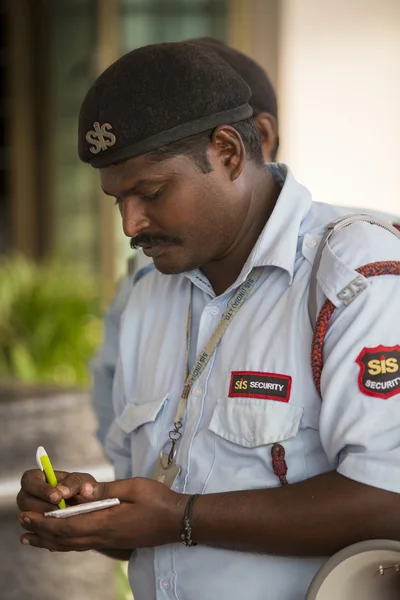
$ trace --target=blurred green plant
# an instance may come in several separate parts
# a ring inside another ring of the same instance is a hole
[[[118,563],[116,577],[116,600],[133,600],[132,592],[129,584],[128,577],[128,562]]]
[[[0,376],[13,378],[28,383],[44,383],[65,386],[87,386],[89,377],[87,365],[100,343],[102,334],[101,305],[96,281],[85,273],[76,268],[57,261],[52,261],[45,264],[37,264],[20,255],[6,257],[0,264]]]

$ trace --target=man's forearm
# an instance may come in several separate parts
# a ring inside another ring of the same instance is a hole
[[[327,556],[348,545],[366,539],[388,538],[400,540],[400,495],[361,484],[340,475],[336,472],[330,472],[292,485],[264,490],[244,491],[204,495],[199,497],[195,505],[191,522],[193,540],[202,544],[246,551],[259,552],[284,556]]]

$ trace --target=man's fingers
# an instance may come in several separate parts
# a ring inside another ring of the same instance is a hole
[[[47,549],[53,552],[84,551],[91,550],[95,550],[100,548],[96,540],[89,538],[50,539],[45,539],[34,533],[29,533],[21,536],[20,540],[22,544],[39,548]]]
[[[23,475],[21,481],[21,487],[24,492],[29,495],[51,503],[52,504],[56,504],[62,499],[62,493],[47,483],[44,473],[38,469],[26,471]]]
[[[61,539],[91,537],[96,538],[104,534],[105,524],[110,515],[103,514],[108,511],[98,511],[76,516],[65,519],[58,519],[54,517],[45,517],[39,514],[31,512],[23,512],[19,514],[19,520],[22,527],[31,532],[37,534],[41,537],[47,539]]]
[[[40,538],[40,536],[36,534],[25,534],[20,537],[21,544],[29,546],[28,545],[39,548],[45,548],[51,551],[57,551],[57,546],[54,542]]]
[[[109,496],[109,490],[110,482],[97,482],[95,483],[84,483],[81,487],[80,492],[83,497],[89,501],[95,501],[105,499],[113,496]]]
[[[82,485],[90,485],[96,481],[90,474],[84,473],[71,473],[66,475],[56,489],[62,493],[63,498],[68,498],[76,495],[81,492]]]
[[[96,481],[91,475],[84,473],[69,473],[62,471],[55,472],[59,484],[56,489],[47,483],[44,473],[38,469],[26,471],[23,475],[21,481],[21,489],[17,497],[17,504],[20,510],[27,510],[40,513],[53,510],[62,498],[70,499],[70,504],[88,502],[87,498],[78,495],[81,486],[83,482]]]
[[[95,501],[110,498],[118,498],[122,501],[129,502],[133,502],[135,498],[136,481],[139,481],[139,478],[132,478],[128,479],[109,482],[98,482],[91,484],[86,484],[81,487],[81,495],[91,501]]]
[[[54,504],[41,500],[27,493],[21,489],[17,497],[17,505],[21,511],[30,511],[39,513],[43,513],[49,511],[54,510],[55,508]]]

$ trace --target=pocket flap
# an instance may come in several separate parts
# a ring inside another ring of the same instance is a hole
[[[141,404],[129,403],[125,406],[121,415],[116,420],[117,423],[122,430],[126,433],[130,433],[139,427],[147,423],[155,421],[160,411],[168,397],[168,395],[158,400]]]
[[[280,442],[296,436],[304,409],[301,407],[281,402],[252,398],[228,398],[219,400],[213,414],[209,429],[221,437],[231,442],[250,448]]]

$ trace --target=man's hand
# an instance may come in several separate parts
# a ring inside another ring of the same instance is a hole
[[[85,482],[80,485],[79,494],[86,501],[93,501],[108,498],[117,497],[122,501],[120,505],[99,511],[64,519],[45,517],[36,512],[26,511],[20,513],[19,518],[21,525],[30,532],[21,537],[21,543],[56,551],[112,550],[116,548],[130,550],[141,547],[153,547],[180,541],[180,529],[187,497],[172,491],[163,484],[149,479],[136,478],[107,483]],[[47,496],[48,490],[40,497]],[[40,492],[36,487],[36,493]]]
[[[297,483],[275,488],[208,494],[198,497],[191,520],[192,539],[201,544],[237,550],[286,556],[329,556],[345,546],[367,539],[400,539],[399,494],[368,486],[347,478],[333,471]],[[19,516],[22,526],[30,532],[23,535],[20,541],[35,546],[60,551],[95,549],[101,551],[157,546],[179,542],[182,519],[188,496],[173,492],[161,483],[149,479],[137,478],[108,483],[82,483],[78,494],[87,502],[117,496],[122,504],[104,510],[65,519],[56,519],[33,512],[22,512]]]
[[[59,471],[55,472],[59,484],[56,489],[46,482],[46,478],[43,472],[37,469],[26,471],[23,475],[21,481],[21,489],[17,497],[17,504],[21,511],[32,511],[38,513],[54,510],[63,497],[69,505],[76,504],[90,501],[79,494],[82,483],[96,483],[96,481],[90,474],[82,473],[70,473]]]

